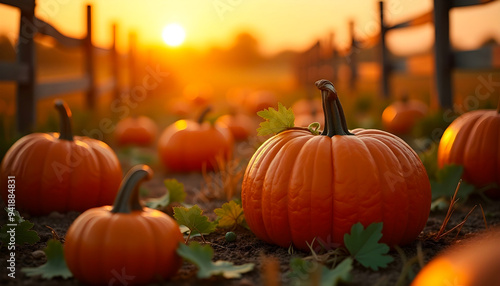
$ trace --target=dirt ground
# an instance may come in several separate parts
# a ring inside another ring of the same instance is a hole
[[[272,256],[279,262],[280,279],[283,285],[298,285],[297,281],[288,279],[285,274],[289,269],[289,262],[292,257],[304,257],[310,254],[298,251],[290,255],[287,249],[281,248],[261,241],[250,232],[242,227],[235,230],[238,239],[234,242],[225,242],[225,230],[219,230],[205,237],[215,250],[215,260],[227,260],[236,264],[255,263],[255,267],[253,271],[243,275],[242,279],[225,279],[220,277],[203,280],[196,279],[196,268],[192,265],[185,262],[177,275],[170,281],[155,285],[265,285],[262,265]],[[49,280],[28,277],[19,271],[24,267],[35,267],[47,262],[45,257],[35,258],[32,252],[45,248],[47,241],[52,238],[51,232],[46,226],[52,227],[60,236],[64,237],[69,226],[80,213],[71,212],[66,214],[53,213],[46,216],[34,217],[24,216],[35,224],[34,229],[41,238],[39,242],[31,246],[25,245],[16,248],[16,278],[12,279],[8,277],[4,267],[8,254],[5,247],[1,249],[0,259],[2,267],[0,279],[0,285],[82,285],[74,278],[65,280],[60,278]],[[431,212],[427,225],[416,241],[401,248],[408,260],[417,254],[417,246],[421,243],[426,263],[439,252],[447,247],[475,234],[485,229],[481,208],[477,207],[468,219],[457,237],[455,232],[437,241],[433,238],[440,228],[447,211]],[[196,173],[186,174],[167,174],[160,169],[155,175],[152,181],[145,183],[144,187],[150,192],[151,196],[158,196],[165,192],[162,181],[166,178],[176,178],[185,185],[188,196],[186,203],[192,204],[197,203],[211,219],[215,219],[214,209],[219,207],[226,201],[200,199],[200,190],[204,185],[205,181],[201,175]],[[396,285],[402,272],[403,264],[401,256],[396,249],[392,249],[390,254],[395,260],[387,268],[375,272],[365,268],[355,261],[351,285]],[[448,225],[447,230],[461,222],[474,205],[481,204],[484,209],[489,228],[500,223],[500,204],[485,201],[479,197],[472,196],[466,203],[458,206]],[[122,162],[125,170],[136,162]],[[414,263],[412,272],[417,273],[421,267]],[[0,219],[0,225],[6,224],[6,216],[2,215]],[[151,161],[151,165],[158,167],[156,161]],[[411,281],[407,279],[402,285],[408,285]]]

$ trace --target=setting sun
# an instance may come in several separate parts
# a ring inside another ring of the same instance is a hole
[[[170,46],[174,47],[178,46],[184,42],[185,36],[185,31],[183,27],[178,24],[174,23],[168,25],[164,28],[162,33],[162,37],[165,43]]]

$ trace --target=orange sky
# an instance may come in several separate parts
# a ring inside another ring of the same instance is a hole
[[[95,44],[106,47],[110,42],[111,23],[118,22],[120,31],[119,38],[122,50],[126,48],[128,31],[137,30],[139,42],[143,44],[160,44],[162,28],[173,21],[185,27],[187,35],[185,45],[201,49],[212,45],[229,46],[236,33],[242,30],[253,32],[259,38],[262,51],[267,54],[272,54],[286,48],[296,50],[300,50],[309,46],[320,37],[326,37],[330,31],[335,33],[335,42],[341,46],[346,46],[348,39],[348,20],[353,19],[356,24],[356,32],[361,38],[378,33],[378,0],[333,0],[329,1],[321,0],[300,1],[296,0],[175,0],[153,0],[143,1],[121,0],[89,1],[71,0],[38,0],[36,15],[52,24],[65,34],[81,38],[84,34],[85,3],[93,4],[94,22],[96,29]],[[451,15],[451,36],[453,44],[461,49],[472,49],[491,36],[500,42],[500,1],[482,6],[454,9]],[[389,47],[396,53],[412,53],[426,50],[432,46],[433,38],[432,25],[426,25],[421,27],[391,32],[388,41]],[[432,9],[432,0],[387,0],[386,18],[388,22],[395,23]],[[19,12],[14,8],[0,5],[0,33],[7,33],[11,39],[16,37],[19,23]]]

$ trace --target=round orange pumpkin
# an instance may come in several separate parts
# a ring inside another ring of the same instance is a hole
[[[242,113],[235,114],[227,114],[219,117],[216,122],[217,123],[228,128],[232,135],[235,140],[239,141],[246,140],[249,136],[254,134],[256,127],[252,119],[248,116]]]
[[[162,212],[142,206],[139,200],[139,185],[143,180],[152,178],[152,171],[148,166],[140,165],[131,169],[124,179],[113,206],[105,206],[88,210],[79,216],[69,228],[65,238],[64,252],[67,265],[74,277],[88,284],[112,285],[125,282],[116,279],[128,277],[125,281],[129,284],[144,284],[157,279],[161,280],[167,279],[176,274],[181,265],[182,261],[176,252],[178,245],[183,242],[183,237],[176,222],[170,217]]]
[[[158,132],[157,127],[154,121],[148,117],[144,116],[139,116],[137,117],[128,117],[123,119],[117,123],[116,128],[114,133],[116,141],[118,145],[130,145],[147,146],[153,144],[156,138]]]
[[[70,122],[71,112],[66,104],[59,100],[54,103],[60,115],[60,133],[34,133],[24,136],[11,146],[2,161],[0,174],[1,188],[1,194],[4,202],[8,203],[7,177],[15,176],[15,201],[16,209],[34,215],[40,215],[47,214],[53,211],[63,212],[72,211],[83,211],[87,209],[112,203],[116,194],[122,175],[122,171],[117,157],[111,148],[103,142],[86,137],[73,136]]]
[[[395,102],[384,109],[382,116],[382,122],[385,130],[389,132],[397,135],[401,135],[409,133],[412,129],[417,121],[425,116],[427,113],[428,108],[423,102],[416,100],[409,100],[407,96],[404,96],[402,101]]]
[[[476,237],[467,240],[453,246],[446,250],[428,263],[418,274],[411,285],[414,286],[446,286],[450,285],[473,286],[481,286],[498,285],[500,278],[500,231],[498,229],[480,234]]]
[[[480,187],[485,187],[489,185],[496,184],[496,188],[492,188],[486,193],[493,197],[500,197],[500,101],[499,101],[497,110],[478,110],[465,113],[453,121],[444,132],[439,144],[438,153],[438,165],[441,169],[444,165],[451,164],[455,164],[464,166],[464,170],[463,179],[468,182]]]
[[[180,120],[169,126],[164,130],[158,141],[158,150],[160,158],[165,167],[171,171],[178,172],[200,171],[204,169],[209,170],[215,169],[218,155],[225,160],[231,157],[233,145],[233,137],[228,129],[218,124],[212,124],[203,120],[208,110],[207,108],[197,121],[187,120]]]
[[[309,130],[302,128],[293,128],[277,134],[262,144],[253,156],[247,167],[242,184],[242,203],[248,224],[253,232],[260,238],[283,247],[289,247],[291,243],[299,249],[308,250],[307,243],[312,243],[313,239],[342,246],[344,234],[349,232],[352,225],[360,221],[364,226],[377,222],[383,222],[383,234],[382,241],[390,245],[409,243],[417,237],[425,225],[430,211],[431,197],[430,184],[424,167],[416,153],[403,140],[392,134],[378,130],[362,129],[348,130],[342,108],[333,85],[329,81],[321,80],[316,83],[322,94],[325,110],[325,128],[320,135],[313,135]]]

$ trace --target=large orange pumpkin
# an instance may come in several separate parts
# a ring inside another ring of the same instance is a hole
[[[2,199],[6,202],[8,197],[7,180],[8,176],[14,176],[16,180],[15,185],[15,205],[17,210],[36,215],[48,214],[53,211],[63,212],[72,211],[83,211],[87,209],[112,203],[116,194],[122,175],[122,171],[117,157],[110,147],[103,142],[86,137],[73,136],[70,122],[71,112],[66,104],[62,101],[56,101],[55,105],[60,115],[60,133],[32,133],[21,138],[9,149],[2,161],[0,175]]]
[[[124,283],[131,284],[144,284],[157,279],[162,280],[167,279],[176,274],[181,265],[182,259],[175,253],[179,243],[183,242],[183,237],[176,222],[170,217],[164,213],[147,207],[143,208],[139,199],[139,185],[143,180],[152,178],[152,171],[148,166],[140,165],[131,169],[124,179],[113,206],[105,206],[88,210],[82,214],[72,223],[65,237],[64,253],[67,265],[70,270],[77,279],[89,284],[111,285]],[[121,278],[125,281],[116,280]]]
[[[160,159],[167,169],[178,172],[200,171],[204,168],[211,170],[215,168],[217,164],[217,157],[220,156],[224,159],[228,160],[232,153],[233,143],[233,137],[228,129],[218,124],[213,124],[204,121],[204,117],[208,111],[208,109],[203,112],[198,121],[186,120],[180,120],[169,126],[165,129],[159,139],[158,148]]]
[[[153,144],[156,138],[158,132],[157,127],[154,121],[148,117],[144,116],[138,116],[136,117],[128,117],[121,120],[117,123],[116,128],[114,133],[116,141],[118,145],[130,145],[147,146]]]
[[[408,243],[414,240],[425,226],[430,211],[431,195],[430,184],[424,167],[416,153],[403,141],[395,135],[379,130],[366,130],[362,129],[348,130],[342,108],[333,85],[328,81],[322,80],[315,83],[321,91],[325,109],[325,128],[320,135],[313,135],[310,131],[297,128],[284,131],[268,139],[256,152],[247,166],[242,186],[242,202],[248,224],[253,232],[260,238],[283,247],[288,247],[291,243],[299,249],[308,250],[307,242],[311,243],[314,239],[335,245],[342,245],[344,234],[349,232],[352,225],[358,222],[367,225],[376,222],[383,222],[383,234],[382,241],[391,245]]]
[[[500,197],[500,101],[499,101],[497,110],[479,110],[468,112],[455,119],[444,132],[439,144],[438,153],[438,165],[441,169],[445,164],[456,164],[464,166],[464,170],[463,179],[479,187],[484,187],[492,184],[496,184],[496,188],[489,190],[488,194],[494,197]]]
[[[423,102],[416,100],[411,100],[405,95],[401,101],[397,101],[385,108],[382,115],[382,122],[385,130],[392,133],[397,135],[401,135],[409,133],[412,129],[417,121],[425,116],[427,113],[428,108]]]
[[[473,286],[483,286],[498,285],[500,281],[500,232],[498,229],[484,233],[462,242],[449,248],[428,263],[418,274],[411,285],[414,286],[446,286],[450,285]]]

